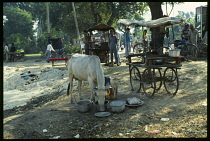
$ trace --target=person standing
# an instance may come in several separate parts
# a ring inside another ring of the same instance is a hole
[[[147,52],[148,50],[148,39],[147,30],[146,29],[143,31],[142,40],[144,46],[143,50],[144,48],[144,52]]]
[[[47,47],[46,53],[47,55],[46,62],[49,63],[49,60],[51,56],[51,51],[57,52],[53,49],[52,44],[52,42],[50,41]]]
[[[181,32],[181,38],[184,40],[188,41],[188,37],[189,29],[189,24],[187,23],[185,23],[184,28]]]
[[[117,38],[118,37],[114,36],[114,31],[112,30],[111,29],[109,39],[109,43],[111,58],[111,64],[113,67],[113,55],[114,53],[115,60],[115,64],[119,65],[118,53],[117,42]]]
[[[199,34],[198,30],[195,29],[193,25],[190,25],[190,29],[188,35],[188,37],[189,43],[197,45],[197,42],[199,38]]]
[[[125,34],[124,32],[124,37],[125,51],[125,56],[127,57],[129,54],[131,50],[130,43],[131,43],[130,36],[130,28],[127,28]]]
[[[14,45],[14,43],[12,43],[12,47],[10,49],[11,54],[10,55],[10,62],[14,62],[14,60],[16,49]]]
[[[143,32],[143,34],[142,38],[143,44],[147,45],[148,43],[148,38],[147,31],[146,28]]]
[[[134,46],[136,45],[137,41],[138,41],[136,35],[135,37],[135,32],[133,35],[132,44],[131,45],[133,49],[133,53],[134,51]]]
[[[89,46],[90,36],[89,38],[88,33],[85,29],[83,32],[84,36],[82,39],[82,40],[85,45],[84,49],[85,47],[85,54],[88,55],[89,55]]]
[[[8,62],[9,60],[9,50],[7,42],[6,45],[4,49],[4,51],[6,58],[5,62]]]

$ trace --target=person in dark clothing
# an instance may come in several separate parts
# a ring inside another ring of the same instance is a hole
[[[185,23],[184,28],[181,33],[181,38],[187,41],[188,41],[188,37],[189,29],[189,24],[187,23]]]
[[[89,45],[90,37],[88,36],[88,32],[86,30],[82,33],[84,33],[84,38],[83,36],[82,40],[85,45],[85,54],[88,55],[89,55]]]
[[[16,49],[14,45],[14,43],[12,43],[12,47],[10,49],[10,54],[11,52],[10,57],[10,62],[14,62],[14,60]]]

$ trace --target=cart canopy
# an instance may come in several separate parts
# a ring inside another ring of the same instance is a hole
[[[128,19],[119,19],[117,22],[118,25],[129,26],[135,26],[136,27],[141,26],[146,27],[146,22],[145,21],[141,21]]]
[[[140,26],[144,27],[151,28],[162,26],[168,26],[173,25],[180,24],[185,21],[181,18],[177,17],[162,17],[164,18],[155,19],[157,20],[146,21],[142,21],[127,19],[119,19],[117,23],[117,24],[125,26],[133,26],[137,27]]]
[[[96,30],[103,31],[108,31],[112,29],[114,30],[114,28],[108,25],[104,24],[99,24],[97,25],[92,27],[86,30],[88,31],[92,31]]]

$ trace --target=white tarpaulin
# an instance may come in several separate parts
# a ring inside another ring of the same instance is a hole
[[[164,18],[155,19],[157,20],[145,21],[132,20],[128,19],[119,19],[117,23],[117,24],[127,26],[134,26],[136,27],[141,26],[150,28],[162,26],[168,26],[177,24],[181,24],[184,20],[178,17],[162,17]]]
[[[134,27],[141,26],[146,26],[146,22],[145,21],[141,21],[128,19],[119,19],[117,23],[117,24],[127,26],[136,26]]]

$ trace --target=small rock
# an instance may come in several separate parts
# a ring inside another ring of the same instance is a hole
[[[127,133],[130,133],[131,131],[132,130],[127,130]]]
[[[82,126],[84,124],[83,121],[80,121],[78,124],[78,126]]]
[[[60,136],[56,136],[51,138],[49,139],[60,139]]]
[[[161,121],[168,121],[170,119],[168,118],[161,118]]]
[[[119,133],[119,136],[123,136],[123,134],[121,133]]]
[[[75,138],[79,138],[80,136],[78,133],[75,137],[74,135]]]
[[[207,103],[205,102],[201,104],[204,106],[207,106]]]
[[[146,124],[144,132],[145,130],[147,133],[148,129],[147,125]]]
[[[47,130],[47,129],[43,129],[43,133],[49,132]]]
[[[189,109],[188,112],[192,112],[193,110],[194,109]]]
[[[138,130],[133,130],[130,132],[135,133],[133,132],[138,132]]]
[[[173,135],[177,135],[179,133],[173,132],[172,133]]]

